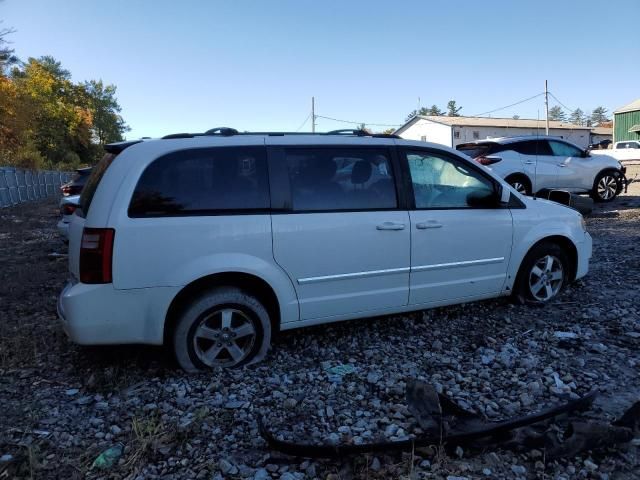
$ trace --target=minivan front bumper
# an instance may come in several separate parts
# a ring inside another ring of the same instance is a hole
[[[127,344],[133,343],[150,344],[163,344],[164,323],[169,304],[178,292],[179,288],[168,287],[145,289],[115,290],[112,284],[83,284],[71,279],[60,294],[57,304],[57,312],[65,332],[74,343],[86,345]]]
[[[592,256],[592,238],[588,232],[584,232],[584,241],[576,243],[578,265],[577,266],[575,280],[586,276],[589,270],[589,262]]]

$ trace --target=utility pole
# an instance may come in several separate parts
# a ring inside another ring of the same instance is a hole
[[[547,80],[545,80],[545,108],[546,128],[546,136],[549,136],[549,119],[548,98],[548,89]]]
[[[315,133],[316,118],[315,111],[315,99],[312,95],[311,104],[311,109],[312,129],[312,133]]]

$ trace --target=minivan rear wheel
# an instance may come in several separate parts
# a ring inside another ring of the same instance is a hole
[[[523,261],[517,278],[514,293],[517,298],[538,303],[546,303],[557,297],[569,280],[569,262],[566,254],[558,244],[545,241],[535,246],[528,252]]]
[[[235,287],[220,287],[211,290],[196,298],[181,314],[176,326],[173,339],[174,349],[177,361],[186,372],[194,372],[218,368],[230,368],[250,364],[263,358],[270,345],[271,333],[271,326],[267,310],[255,297]]]

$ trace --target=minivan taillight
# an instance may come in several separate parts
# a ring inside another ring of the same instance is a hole
[[[84,228],[82,237],[80,253],[80,282],[88,284],[100,284],[112,282],[112,258],[115,230],[107,228]]]

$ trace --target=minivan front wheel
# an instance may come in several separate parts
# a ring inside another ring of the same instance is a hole
[[[555,243],[543,242],[534,247],[525,257],[520,268],[514,293],[522,299],[539,303],[545,303],[555,298],[561,291],[568,281],[569,264],[566,253]]]
[[[194,372],[208,369],[237,367],[258,361],[264,357],[269,346],[271,337],[271,326],[268,314],[263,305],[254,297],[235,287],[220,287],[209,291],[194,300],[183,312],[178,321],[175,331],[173,341],[176,358],[180,366],[187,372]]]

